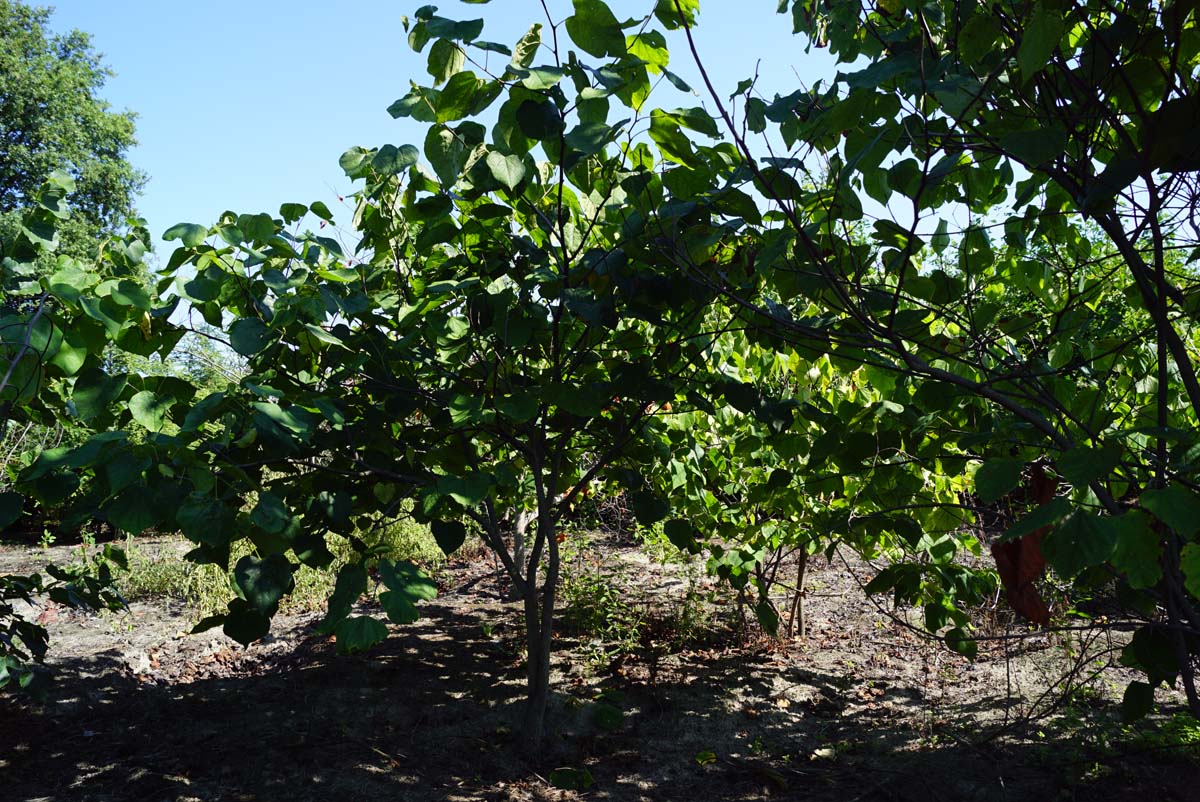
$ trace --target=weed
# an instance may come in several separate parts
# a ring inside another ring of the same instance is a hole
[[[644,553],[652,560],[662,565],[673,563],[691,564],[695,560],[694,556],[676,547],[667,537],[661,524],[656,524],[649,527],[638,527],[635,533],[635,537]]]
[[[643,624],[643,618],[629,602],[616,577],[608,575],[602,570],[598,561],[587,559],[581,549],[577,548],[564,556],[561,590],[567,629],[591,637],[585,648],[584,664],[593,671],[609,665],[616,659],[636,653],[641,643]]]
[[[1200,722],[1187,713],[1179,712],[1163,721],[1155,727],[1140,729],[1132,736],[1131,743],[1134,749],[1175,751],[1193,764],[1200,764]]]

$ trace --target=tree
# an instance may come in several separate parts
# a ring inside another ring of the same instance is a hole
[[[645,113],[651,71],[665,75],[666,56],[649,17],[629,36],[600,4],[583,3],[565,25],[586,52],[613,59],[601,70],[542,40],[542,25],[533,25],[513,48],[478,40],[483,21],[451,21],[424,7],[410,24],[410,42],[428,54],[435,87],[415,87],[391,111],[431,124],[423,146],[354,148],[341,157],[347,174],[363,182],[353,224],[361,240],[351,255],[335,240],[298,227],[305,214],[332,221],[324,204],[285,204],[278,215],[228,213],[214,227],[180,223],[164,236],[182,242],[164,269],[185,304],[228,333],[229,345],[247,360],[246,377],[200,399],[191,383],[96,372],[75,379],[70,397],[96,419],[146,430],[145,439],[98,440],[38,460],[18,478],[32,496],[42,483],[74,485],[84,473],[95,474],[90,493],[58,497],[135,535],[150,527],[177,527],[197,544],[193,559],[226,565],[233,541],[249,537],[256,551],[234,566],[239,595],[225,613],[204,622],[245,643],[263,636],[298,563],[329,565],[326,536],[346,538],[361,557],[341,570],[322,626],[346,652],[368,648],[387,634],[382,621],[350,613],[355,599],[382,582],[381,603],[393,622],[410,623],[433,587],[415,566],[378,560],[361,534],[383,520],[406,514],[428,523],[447,554],[462,544],[471,522],[500,557],[523,603],[527,630],[529,700],[524,725],[527,749],[539,748],[547,699],[559,561],[559,525],[576,498],[595,480],[627,485],[645,522],[667,512],[641,478],[646,424],[670,404],[685,404],[721,322],[705,284],[664,273],[664,253],[684,248],[699,258],[728,258],[723,241],[734,232],[670,178],[676,149],[710,161],[713,174],[734,177],[729,146],[694,149],[681,129],[716,134],[712,120],[695,109]],[[520,548],[509,530],[523,509],[535,513],[529,543]],[[468,52],[505,54],[495,71],[467,70]],[[498,124],[491,134],[471,118],[499,101]],[[634,139],[649,117],[655,147]],[[731,186],[713,202],[745,201]],[[625,114],[610,121],[610,106],[624,107]]]
[[[93,50],[88,35],[77,30],[55,36],[47,30],[52,10],[27,6],[16,0],[0,0],[0,149],[5,153],[0,163],[0,241],[13,240],[24,209],[31,205],[43,180],[54,170],[64,170],[76,183],[70,201],[75,213],[61,225],[62,252],[81,258],[92,256],[104,235],[118,231],[134,213],[134,201],[146,178],[125,159],[134,143],[134,114],[114,111],[99,96],[110,73]]]
[[[1069,488],[1068,496],[1021,507],[1004,537],[1010,540],[1049,528],[1042,547],[1052,567],[1084,588],[1114,579],[1138,630],[1122,659],[1147,671],[1148,682],[1131,684],[1125,699],[1130,716],[1148,708],[1152,685],[1181,678],[1194,712],[1200,713],[1193,672],[1200,649],[1200,545],[1192,515],[1200,508],[1193,458],[1200,401],[1194,321],[1197,186],[1198,32],[1195,3],[1007,2],[888,2],[857,4],[796,0],[779,4],[811,46],[828,47],[849,67],[828,84],[765,100],[745,81],[731,104],[708,87],[712,104],[780,225],[759,228],[760,242],[787,241],[756,260],[757,286],[727,284],[722,290],[768,331],[808,353],[827,354],[842,371],[862,371],[890,402],[915,413],[917,428],[894,449],[876,451],[869,470],[897,456],[920,463],[933,476],[960,473],[984,504],[999,502],[1022,483],[1024,465],[1047,459]],[[949,534],[952,551],[978,521],[970,503],[921,504],[919,496],[892,495],[891,506],[919,511],[923,527]],[[899,565],[872,585],[910,600],[923,585]],[[759,157],[753,135],[769,132],[789,150]],[[837,437],[834,452],[855,448],[852,437]],[[705,265],[686,261],[679,267],[702,273]]]

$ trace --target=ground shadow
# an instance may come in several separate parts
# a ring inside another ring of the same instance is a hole
[[[523,675],[515,638],[496,637],[493,621],[454,605],[430,604],[421,623],[399,630],[369,656],[337,656],[327,639],[310,633],[291,652],[241,675],[162,685],[139,681],[112,655],[62,664],[55,698],[43,706],[7,699],[0,707],[0,784],[6,800],[202,800],[287,801],[362,799],[435,800],[734,800],[770,797],[816,800],[1016,800],[1038,798],[1117,800],[1145,794],[1159,800],[1194,800],[1200,777],[1197,764],[1169,754],[1134,755],[1114,766],[1097,765],[1097,757],[1053,736],[1029,746],[981,747],[962,741],[934,742],[911,729],[922,700],[914,689],[862,683],[746,650],[729,650],[684,661],[652,683],[615,675],[596,681],[561,680],[549,724],[554,732],[540,758],[531,763],[522,758],[513,725],[518,718]],[[551,788],[554,768],[584,769],[593,784],[578,793]]]

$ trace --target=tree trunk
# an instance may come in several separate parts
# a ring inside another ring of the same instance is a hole
[[[809,555],[806,548],[802,548],[797,569],[797,576],[787,630],[787,635],[790,639],[794,636],[796,624],[799,624],[799,637],[803,640],[806,636],[806,624],[803,598],[807,564]]]
[[[537,517],[537,533],[527,567],[526,595],[524,599],[527,648],[527,700],[523,723],[523,748],[528,759],[538,759],[545,732],[545,715],[548,705],[550,685],[550,667],[556,594],[560,565],[560,555],[550,505],[541,497]],[[546,568],[544,580],[539,590],[537,580],[542,548],[546,548]]]
[[[515,527],[513,537],[513,553],[516,564],[524,567],[526,559],[526,535],[528,526],[532,519],[532,514],[528,511],[522,509],[517,511],[515,519]]]
[[[549,672],[550,662],[549,645],[541,635],[548,626],[544,619],[539,591],[531,586],[525,598],[525,617],[527,644],[527,697],[522,729],[523,748],[529,758],[535,758],[539,753],[544,735],[544,718],[549,696]]]

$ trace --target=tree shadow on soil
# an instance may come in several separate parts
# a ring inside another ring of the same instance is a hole
[[[905,687],[854,687],[853,681],[792,665],[773,665],[768,656],[742,653],[696,659],[653,684],[613,676],[600,684],[562,682],[555,700],[546,750],[535,766],[522,761],[512,723],[518,720],[523,672],[514,644],[486,636],[480,617],[431,603],[421,623],[398,631],[368,656],[336,656],[326,638],[307,636],[292,653],[239,675],[162,685],[137,681],[114,653],[61,664],[53,701],[41,706],[9,699],[0,703],[0,787],[6,800],[242,800],[299,802],[348,799],[449,800],[735,800],[773,797],[813,800],[1018,800],[1039,797],[1110,801],[1148,794],[1159,800],[1192,800],[1200,779],[1197,763],[1142,756],[1107,770],[1069,744],[1052,739],[1030,747],[982,750],[964,743],[932,744],[905,726],[920,714],[920,692]],[[545,779],[559,766],[585,769],[595,783],[583,793],[557,791]]]

